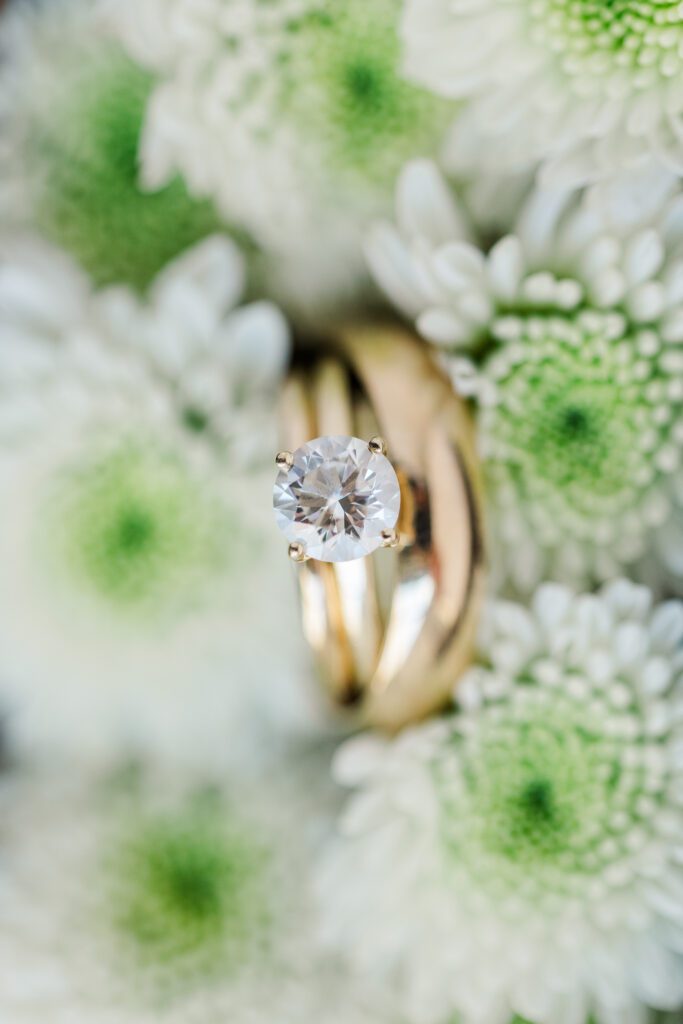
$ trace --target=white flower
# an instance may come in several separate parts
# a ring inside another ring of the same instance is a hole
[[[94,293],[73,265],[51,252],[15,252],[0,264],[0,501],[4,510],[0,527],[0,695],[17,713],[17,729],[29,739],[70,743],[95,752],[117,743],[164,746],[188,757],[230,756],[246,739],[241,716],[266,703],[276,716],[285,708],[297,715],[297,689],[291,685],[300,669],[288,570],[270,515],[271,470],[264,468],[275,445],[272,409],[274,387],[287,354],[287,327],[278,311],[264,303],[232,310],[241,288],[241,259],[231,243],[217,236],[202,243],[157,277],[144,304],[123,287]]]
[[[2,75],[0,79],[0,116],[4,128],[0,154],[0,214],[5,225],[31,229],[70,252],[99,285],[126,281],[142,291],[169,260],[219,227],[219,218],[209,203],[190,198],[180,177],[171,178],[163,187],[144,192],[140,186],[138,150],[147,101],[153,90],[154,76],[131,60],[103,23],[96,0],[68,0],[57,7],[34,0],[10,6],[2,16]]]
[[[655,554],[658,567],[652,579],[683,575],[683,264],[682,195],[665,188],[640,211],[627,211],[618,195],[610,203],[563,192],[532,192],[511,231],[487,250],[480,247],[443,179],[431,163],[409,164],[398,183],[397,226],[379,223],[369,235],[368,255],[377,280],[426,338],[449,351],[448,364],[458,389],[477,402],[478,430],[487,474],[494,566],[524,591],[550,576],[581,584],[613,576],[620,568]],[[472,358],[457,356],[466,349]]]
[[[407,156],[433,153],[444,121],[443,104],[398,77],[399,44],[398,37],[399,0],[348,0],[343,5],[327,0],[287,0],[273,5],[253,0],[144,0],[136,5],[111,4],[111,17],[133,56],[157,75],[160,81],[150,100],[141,153],[144,179],[150,187],[162,187],[179,170],[195,194],[214,198],[229,223],[246,231],[260,250],[264,286],[309,311],[347,301],[366,286],[360,241],[366,218],[386,208],[392,179]]]
[[[291,767],[279,765],[275,777],[236,781],[229,788],[208,779],[132,767],[111,776],[84,778],[81,771],[43,768],[4,778],[0,794],[3,821],[2,872],[0,879],[0,1017],[15,1024],[36,1024],[40,1021],[149,1024],[229,1020],[235,1024],[330,1022],[361,1024],[381,1019],[364,1011],[362,998],[349,990],[335,962],[317,949],[310,891],[311,866],[323,805]]]
[[[649,590],[618,580],[596,595],[578,596],[558,584],[540,587],[529,610],[512,603],[493,604],[481,636],[481,664],[464,676],[459,689],[461,714],[414,730],[390,744],[366,737],[341,750],[337,765],[339,781],[359,787],[341,820],[338,839],[329,856],[320,883],[328,937],[349,952],[359,969],[390,978],[406,1001],[412,1021],[437,1023],[456,1013],[463,1024],[508,1024],[513,1013],[541,1024],[620,1024],[646,1021],[646,1006],[675,1010],[683,1001],[683,803],[683,605],[673,602],[654,607]]]
[[[560,0],[491,0],[475,6],[465,0],[407,0],[403,25],[406,71],[414,80],[449,98],[468,101],[451,147],[456,161],[463,153],[498,170],[543,161],[546,179],[576,185],[653,163],[683,172],[683,137],[679,128],[683,109],[683,16],[677,4],[654,0],[570,3]],[[474,135],[479,153],[468,154]]]

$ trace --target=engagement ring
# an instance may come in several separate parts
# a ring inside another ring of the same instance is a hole
[[[354,710],[360,721],[393,731],[430,714],[447,702],[461,672],[471,660],[483,582],[483,548],[479,475],[470,415],[427,348],[411,335],[396,328],[373,326],[340,331],[333,354],[318,355],[312,365],[294,365],[284,386],[281,405],[283,448],[277,455],[273,502],[276,518],[297,568],[304,631],[335,704]]]

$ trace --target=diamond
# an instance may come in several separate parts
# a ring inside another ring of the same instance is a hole
[[[400,506],[400,487],[396,473],[385,455],[371,451],[366,441],[350,436],[326,436],[308,442],[294,452],[291,467],[281,466],[275,485],[273,502],[278,526],[289,541],[303,544],[307,556],[321,561],[338,562],[356,559],[370,554],[385,543],[383,532],[396,527]]]

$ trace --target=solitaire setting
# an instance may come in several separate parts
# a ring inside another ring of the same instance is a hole
[[[473,661],[484,581],[484,546],[480,476],[474,423],[465,404],[431,351],[414,335],[396,325],[373,323],[338,326],[330,339],[336,343],[320,356],[294,361],[283,381],[279,407],[283,451],[276,456],[275,516],[289,543],[304,633],[323,684],[334,704],[347,719],[394,733],[446,706],[452,699],[453,683]],[[371,434],[365,423],[377,423],[390,442]],[[378,548],[399,546],[394,556],[374,554]]]
[[[386,455],[386,444],[381,437],[373,437],[369,442],[352,436],[325,436],[309,441],[293,452],[280,452],[276,457],[278,473],[274,488],[273,502],[277,524],[290,543],[289,554],[294,561],[301,562],[309,558],[327,562],[343,562],[365,557],[381,547],[395,547],[398,542],[397,527],[401,498],[398,476]]]

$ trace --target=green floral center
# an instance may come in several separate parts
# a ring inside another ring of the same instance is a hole
[[[623,741],[596,726],[584,704],[564,699],[559,689],[534,700],[524,693],[506,706],[489,706],[482,714],[475,731],[454,735],[459,767],[458,783],[455,787],[442,766],[437,770],[444,808],[443,823],[447,849],[473,873],[509,891],[521,883],[546,892],[571,892],[587,876],[598,874],[611,863],[628,854],[628,833],[644,822],[642,798],[647,787],[646,770],[636,761],[625,767]],[[614,712],[614,722],[622,715]]]
[[[103,53],[84,68],[78,68],[62,82],[56,97],[31,114],[26,127],[27,159],[35,172],[34,216],[38,228],[53,241],[71,252],[98,284],[126,282],[142,290],[169,260],[219,227],[216,216],[209,204],[192,200],[179,177],[161,190],[147,193],[140,188],[138,150],[147,101],[153,86],[153,78],[116,51]]]
[[[225,566],[225,551],[231,525],[222,507],[202,490],[202,485],[181,459],[153,445],[124,444],[104,454],[98,454],[59,474],[48,504],[54,519],[58,561],[83,585],[109,603],[124,608],[157,612],[177,604],[195,600],[215,573]]]
[[[521,812],[521,818],[532,824],[538,832],[553,830],[558,818],[554,787],[552,781],[540,776],[532,779],[523,786],[517,797],[518,806]]]
[[[594,439],[597,432],[595,428],[596,424],[592,422],[591,409],[587,407],[583,407],[577,403],[570,403],[561,408],[558,417],[558,433],[570,440],[578,441]]]
[[[505,353],[492,355],[486,369],[497,385],[499,400],[495,409],[482,412],[482,426],[489,443],[489,470],[494,488],[502,477],[513,483],[522,505],[548,517],[548,513],[578,534],[630,508],[637,508],[656,477],[654,453],[667,442],[670,417],[658,408],[665,379],[659,368],[658,359],[639,356],[639,338],[615,334],[600,318],[569,320],[530,318],[522,340],[524,359],[509,362]]]
[[[340,4],[327,1],[314,6],[308,15],[290,23],[292,45],[286,67],[283,103],[309,134],[314,130],[324,142],[333,163],[375,181],[390,182],[408,156],[432,153],[448,117],[445,105],[403,80],[400,75],[400,46],[397,28],[401,4],[396,0],[377,0],[370,5],[364,0],[353,0]]]
[[[628,472],[633,463],[631,456],[636,439],[633,425],[623,411],[612,383],[595,381],[586,386],[580,378],[573,377],[559,387],[549,381],[539,381],[534,389],[534,421],[528,434],[529,449],[539,476],[554,483],[555,487],[572,492],[580,504],[582,493],[596,487],[601,495],[620,494],[623,485],[629,481]]]
[[[643,74],[645,82],[654,73],[670,79],[679,72],[682,64],[680,53],[683,36],[683,15],[679,4],[672,0],[541,0],[530,8],[531,31],[538,42],[552,45],[566,71],[573,75],[614,73],[624,69]]]
[[[192,433],[202,434],[208,427],[210,422],[208,414],[199,408],[192,406],[188,406],[181,412],[181,417],[184,427]]]
[[[265,941],[269,918],[265,887],[266,854],[257,841],[242,830],[229,827],[227,811],[208,802],[186,808],[174,814],[136,821],[122,839],[109,864],[115,903],[114,924],[140,965],[152,967],[169,967],[181,974],[190,971],[234,970]]]
[[[561,733],[558,722],[547,723],[533,720],[521,724],[517,732],[519,751],[512,759],[506,742],[507,765],[494,746],[500,738],[510,739],[505,730],[494,730],[495,738],[486,738],[477,757],[466,769],[473,796],[481,802],[482,822],[481,839],[489,850],[512,861],[524,862],[557,861],[568,850],[578,851],[585,845],[581,838],[586,814],[590,819],[596,808],[608,806],[612,781],[601,778],[600,767],[610,762],[604,746],[594,737],[578,728]],[[483,758],[493,759],[485,773],[481,771]]]

